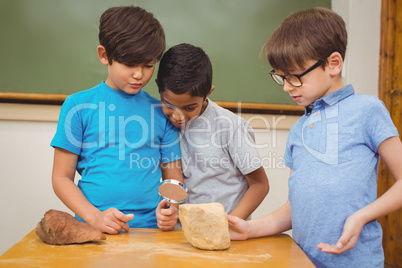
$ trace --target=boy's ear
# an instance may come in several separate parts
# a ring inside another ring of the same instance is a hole
[[[328,64],[329,70],[331,75],[337,75],[341,74],[343,66],[343,59],[340,53],[338,52],[334,52],[326,59],[328,60]]]
[[[212,85],[210,90],[208,94],[206,95],[205,99],[209,97],[209,96],[213,91],[215,87],[213,86],[215,85]]]
[[[107,65],[109,64],[108,58],[106,52],[105,48],[103,46],[99,45],[97,48],[97,51],[98,57],[102,64]]]

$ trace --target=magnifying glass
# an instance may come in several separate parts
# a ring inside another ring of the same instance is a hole
[[[179,181],[170,179],[167,179],[163,181],[163,183],[159,186],[158,191],[159,195],[165,200],[167,201],[167,206],[166,204],[165,208],[169,208],[172,203],[174,203],[179,204],[184,202],[187,198],[187,189],[185,185]]]

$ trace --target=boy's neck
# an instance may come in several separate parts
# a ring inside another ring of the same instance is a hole
[[[337,91],[343,88],[344,86],[341,76],[337,77],[337,78],[333,80],[333,82],[329,88],[326,93],[323,97],[325,97],[325,96]]]
[[[340,75],[338,78],[334,80],[333,87],[336,89],[332,92],[334,92],[338,90],[343,88],[344,86],[342,79],[342,78]]]
[[[304,107],[308,107],[310,106],[314,103],[319,99],[321,99],[328,95],[341,89],[344,88],[344,85],[341,77],[339,75],[339,78],[333,80],[333,82],[325,92],[324,95],[323,95],[314,101],[310,104]]]

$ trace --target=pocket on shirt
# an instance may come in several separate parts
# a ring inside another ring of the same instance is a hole
[[[346,163],[352,160],[352,150],[355,139],[355,132],[353,128],[342,128],[341,130],[337,131],[328,131],[328,135],[327,135],[329,142],[338,142],[337,146],[335,145],[331,145],[336,147],[337,147],[337,163],[338,165]]]
[[[304,149],[321,162],[331,166],[336,166],[348,162],[352,160],[352,148],[355,142],[355,133],[354,128],[342,128],[341,130],[337,121],[330,123],[323,123],[318,121],[318,122],[306,124],[303,130],[302,137],[302,142]]]

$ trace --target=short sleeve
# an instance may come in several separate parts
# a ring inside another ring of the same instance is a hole
[[[288,136],[286,144],[285,153],[283,159],[283,161],[284,165],[291,169],[293,169],[292,152],[291,139],[292,141],[292,129],[291,129]]]
[[[66,99],[61,108],[56,133],[52,140],[50,145],[53,147],[58,147],[69,151],[73,153],[78,155],[80,154],[83,138],[83,131],[82,120],[79,114],[80,110],[89,107],[82,107],[79,105],[75,105],[71,96],[66,98]]]
[[[254,132],[251,126],[247,122],[242,120],[238,128],[234,130],[233,135],[230,140],[228,147],[229,152],[232,160],[244,176],[252,172],[261,167],[261,160],[256,149]]]
[[[399,136],[398,132],[390,116],[390,114],[386,108],[383,102],[376,97],[375,96],[371,96],[368,102],[367,108],[367,112],[365,114],[365,126],[363,135],[367,145],[369,146],[372,151],[377,152],[379,145],[385,140],[391,137],[395,136]]]
[[[167,163],[175,161],[180,159],[181,157],[180,144],[179,134],[177,128],[173,126],[173,124],[168,120],[166,120],[166,124],[165,131],[163,138],[161,142],[161,162],[163,163]]]

